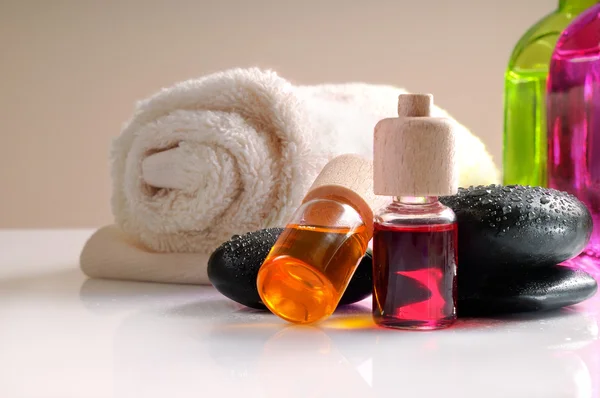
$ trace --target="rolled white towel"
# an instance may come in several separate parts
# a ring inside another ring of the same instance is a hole
[[[147,100],[140,102],[133,118],[114,142],[112,153],[112,172],[113,186],[112,207],[116,222],[125,232],[139,239],[142,244],[157,252],[210,252],[236,232],[254,230],[263,226],[282,223],[328,158],[331,146],[322,149],[312,145],[316,134],[290,83],[271,72],[238,69],[210,75],[201,79],[186,81],[161,91]]]
[[[92,236],[82,254],[81,265],[84,272],[93,277],[190,283],[206,283],[206,261],[213,250],[233,235],[274,226],[282,226],[297,206],[321,168],[332,158],[343,153],[355,153],[371,158],[373,129],[379,119],[397,116],[397,97],[406,90],[389,86],[358,83],[295,86],[273,72],[256,69],[234,69],[179,83],[160,91],[137,105],[134,115],[112,146],[113,212],[116,224],[144,255],[135,267],[131,251],[122,266],[121,248],[116,251],[110,249],[116,240],[114,230]],[[482,142],[457,122],[460,185],[496,184],[500,176]],[[165,253],[197,253],[198,273],[192,277],[179,271],[181,258],[166,259]],[[145,265],[152,253],[161,254],[166,268],[179,277],[158,276]],[[436,105],[433,116],[450,116]],[[126,269],[134,267],[136,273]]]

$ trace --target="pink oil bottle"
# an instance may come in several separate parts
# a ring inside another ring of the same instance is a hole
[[[554,49],[550,65],[547,86],[548,166],[548,187],[568,192],[574,195],[584,202],[593,216],[594,228],[591,239],[584,252],[584,257],[600,259],[600,4],[591,7],[578,16],[561,34]]]
[[[457,190],[455,139],[452,122],[444,118],[431,117],[432,95],[409,94],[400,96],[398,103],[398,118],[390,118],[380,121],[375,128],[374,145],[374,194],[394,197],[391,204],[377,211],[374,218],[373,251],[373,317],[376,324],[389,328],[427,330],[444,328],[452,325],[456,320],[457,226],[456,217],[453,211],[439,202],[438,197],[455,194]]]

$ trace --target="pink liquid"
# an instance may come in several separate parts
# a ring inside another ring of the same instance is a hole
[[[551,60],[547,89],[548,161],[548,183],[551,188],[569,192],[584,202],[592,214],[594,225],[594,230],[590,242],[585,250],[586,254],[593,257],[600,257],[600,17],[600,4],[592,7],[575,19],[559,38]]]
[[[375,322],[381,326],[399,328],[430,329],[442,328],[450,325],[456,320],[456,292],[457,234],[456,224],[383,226],[376,223],[373,239],[374,288],[373,303],[373,313]]]

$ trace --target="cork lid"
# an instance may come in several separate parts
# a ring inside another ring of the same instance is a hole
[[[384,197],[376,196],[373,191],[373,165],[370,160],[356,154],[346,154],[335,157],[325,166],[317,177],[303,200],[303,203],[318,198],[330,198],[352,206],[360,215],[369,233],[372,234],[373,226],[373,211],[386,204],[389,200]],[[333,219],[337,215],[331,215]]]
[[[398,99],[398,118],[383,119],[376,125],[374,135],[374,193],[378,195],[395,196],[439,196],[456,194],[458,187],[458,178],[455,147],[455,125],[451,119],[432,117],[433,96],[429,94],[401,94]]]

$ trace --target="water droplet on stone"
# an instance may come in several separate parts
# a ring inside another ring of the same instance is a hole
[[[542,204],[546,204],[550,202],[550,199],[546,197],[541,197],[540,199],[540,203]]]
[[[486,195],[488,193],[486,190],[482,189],[474,189],[468,193],[468,195],[473,197],[482,196]]]

